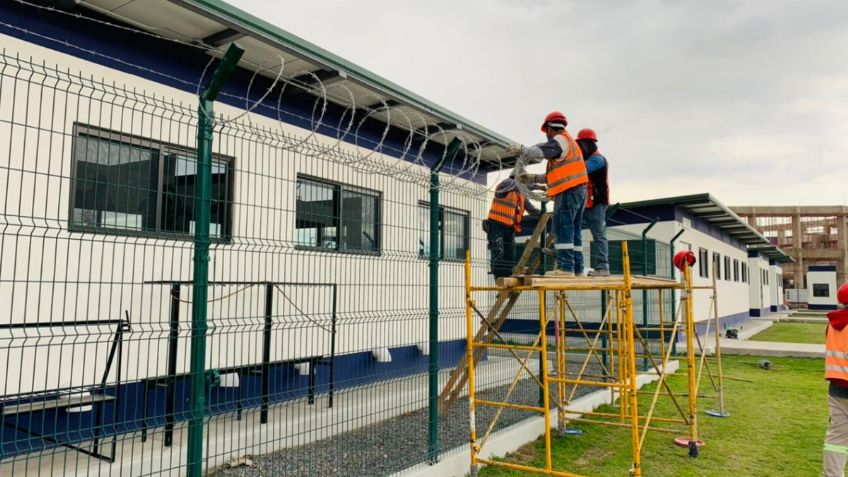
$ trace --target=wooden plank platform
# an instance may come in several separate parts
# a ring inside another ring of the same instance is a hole
[[[589,277],[585,276],[569,277],[553,277],[537,275],[508,277],[503,282],[504,288],[521,287],[519,286],[538,288],[552,288],[562,290],[608,290],[623,289],[625,284],[623,275],[614,275],[607,277]],[[668,279],[635,275],[631,275],[631,289],[684,289],[683,283]]]

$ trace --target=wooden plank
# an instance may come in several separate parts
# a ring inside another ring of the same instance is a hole
[[[114,400],[114,396],[102,394],[96,394],[94,395],[76,395],[63,397],[56,399],[51,399],[7,406],[3,405],[3,415],[13,415],[59,408],[70,408],[83,406],[101,402],[106,402]]]
[[[523,281],[523,286],[540,287],[555,287],[568,290],[600,290],[623,289],[625,285],[623,276],[595,277],[582,276],[570,277],[530,276],[524,276]],[[683,288],[683,284],[673,280],[651,277],[637,276],[633,275],[631,279],[631,289],[660,289]]]

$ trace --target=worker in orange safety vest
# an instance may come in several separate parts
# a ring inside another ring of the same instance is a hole
[[[526,197],[519,189],[515,181],[514,172],[508,178],[498,184],[487,220],[484,224],[487,234],[488,244],[491,254],[492,272],[496,279],[512,275],[512,270],[515,264],[515,234],[521,231],[521,224],[525,211],[532,216],[538,217],[542,213]]]
[[[846,463],[848,459],[848,328],[848,283],[841,285],[837,293],[838,308],[827,315],[829,321],[826,333],[825,378],[829,381],[828,398],[830,421],[824,444],[823,457],[823,477],[843,477]]]
[[[543,183],[547,185],[547,196],[554,200],[553,231],[555,236],[554,251],[557,268],[547,273],[547,276],[569,277],[583,274],[584,268],[582,241],[582,231],[583,213],[586,205],[588,176],[581,150],[574,139],[566,130],[567,120],[563,113],[556,111],[548,113],[540,129],[546,134],[547,142],[527,147],[520,145],[513,145],[507,148],[507,152],[514,155],[520,155],[529,160],[547,159],[546,174],[524,174],[517,179],[523,183]]]

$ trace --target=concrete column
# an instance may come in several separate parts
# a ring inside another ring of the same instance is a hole
[[[793,243],[794,245],[792,254],[796,260],[795,274],[794,275],[796,289],[803,289],[805,285],[804,278],[803,247],[803,240],[800,216],[800,212],[796,212],[792,217],[793,233]]]

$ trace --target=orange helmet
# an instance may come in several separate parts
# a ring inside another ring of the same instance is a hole
[[[558,111],[553,111],[546,116],[542,124],[541,129],[542,132],[547,132],[548,125],[555,126],[565,128],[567,125],[567,120],[563,113]]]
[[[592,129],[588,128],[584,128],[579,131],[576,139],[579,140],[585,139],[588,140],[592,140],[597,142],[598,140],[596,132]]]
[[[837,299],[839,303],[844,304],[848,303],[848,283],[845,283],[839,287],[837,294]]]

